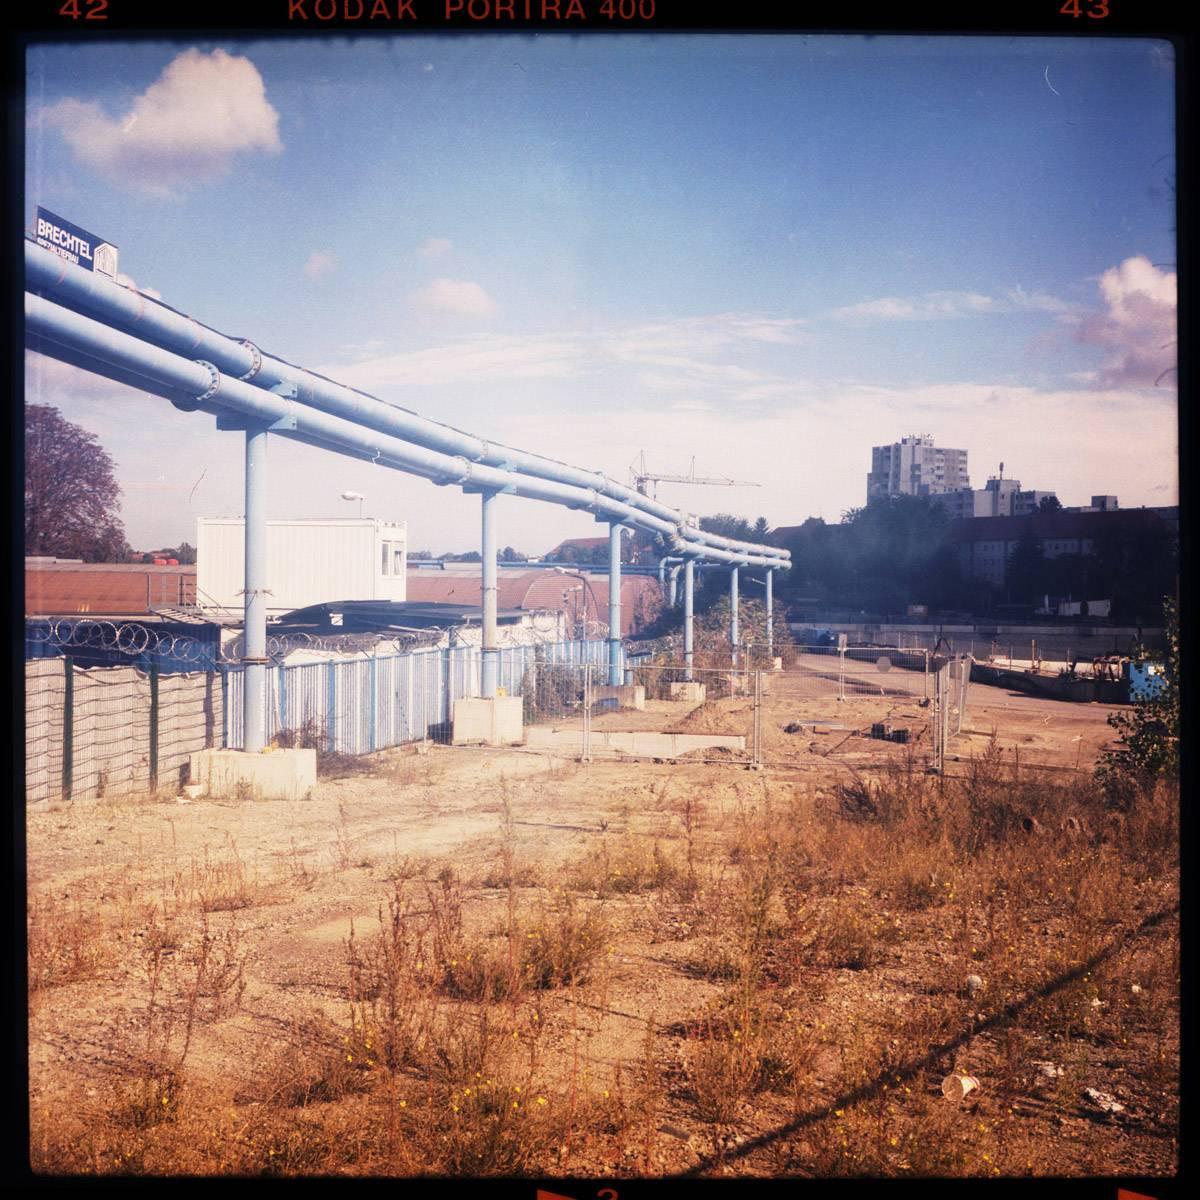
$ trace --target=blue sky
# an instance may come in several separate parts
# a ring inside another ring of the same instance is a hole
[[[565,37],[512,35],[34,46],[28,54],[27,221],[40,204],[117,244],[129,280],[212,326],[436,419],[623,478],[642,449],[653,469],[758,480],[761,488],[661,488],[660,497],[695,512],[730,511],[784,525],[862,504],[871,447],[917,431],[967,451],[974,487],[997,469],[1075,505],[1112,492],[1127,506],[1176,502],[1173,54],[1158,41],[673,35]],[[239,435],[216,433],[210,420],[31,356],[28,399],[52,404],[98,435],[117,461],[127,533],[137,547],[194,540],[196,517],[241,512]],[[408,521],[413,546],[459,551],[476,545],[479,501],[413,478],[273,439],[270,511],[277,516],[337,516],[344,488],[365,493],[367,513]],[[501,540],[533,553],[597,530],[587,516],[505,497]]]

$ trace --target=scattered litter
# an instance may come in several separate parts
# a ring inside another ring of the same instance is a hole
[[[1135,983],[1131,985],[1131,992],[1136,995],[1142,993],[1143,989],[1140,985]]]
[[[981,977],[974,974],[966,976],[966,988],[969,996],[974,997],[983,989],[984,983]]]
[[[1094,997],[1091,1002],[1091,1008],[1094,1010],[1098,1010],[1108,1006],[1106,1003],[1098,997]]]
[[[1064,1073],[1063,1067],[1052,1062],[1043,1060],[1034,1060],[1031,1064],[1037,1068],[1037,1073],[1040,1078],[1052,1081],[1056,1079],[1061,1078]]]
[[[1021,827],[1026,833],[1033,834],[1041,834],[1043,831],[1043,826],[1035,817],[1027,816],[1021,819]]]
[[[961,1102],[972,1092],[979,1088],[979,1082],[975,1077],[965,1074],[952,1074],[944,1078],[941,1085],[942,1094],[946,1099],[956,1102]]]
[[[1078,817],[1069,814],[1064,820],[1061,826],[1063,833],[1071,837],[1077,837],[1085,832],[1085,827]]]
[[[1125,1107],[1111,1095],[1093,1088],[1084,1088],[1083,1093],[1084,1098],[1095,1107],[1106,1113],[1114,1115],[1125,1111]]]

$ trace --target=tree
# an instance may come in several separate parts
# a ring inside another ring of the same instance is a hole
[[[1064,507],[1055,495],[1048,495],[1042,497],[1038,504],[1038,513],[1050,514],[1061,511]]]
[[[1174,600],[1168,597],[1163,602],[1166,649],[1164,667],[1159,688],[1143,698],[1134,698],[1132,709],[1110,713],[1108,724],[1119,734],[1120,748],[1104,751],[1095,774],[1113,800],[1129,804],[1133,791],[1131,785],[1149,786],[1159,777],[1176,780],[1179,774],[1180,708],[1180,656],[1178,610]],[[1144,663],[1151,657],[1142,647],[1132,656],[1134,662]]]
[[[719,513],[714,515],[700,518],[699,525],[702,530],[738,540],[752,540],[752,530],[750,524],[744,519],[728,513]]]
[[[53,406],[32,404],[25,407],[25,554],[81,558],[87,561],[124,561],[130,552],[118,513],[121,492],[115,478],[113,461],[94,435],[66,420]]]

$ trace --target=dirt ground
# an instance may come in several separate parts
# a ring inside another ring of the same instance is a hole
[[[1176,900],[1177,874],[1146,876],[1126,898],[1127,927],[1096,918],[1098,962],[1067,982],[1097,1014],[1154,1004],[1153,1017],[1125,1016],[1102,1036],[1005,1017],[962,988],[972,969],[986,975],[1000,960],[973,958],[995,910],[958,865],[926,872],[946,894],[907,909],[870,877],[868,843],[862,842],[863,870],[808,860],[805,919],[824,931],[798,966],[772,972],[768,949],[755,1004],[762,1021],[804,1039],[805,1075],[790,1065],[791,1090],[758,1081],[724,1111],[706,1096],[704,1071],[725,1069],[709,1055],[732,986],[718,948],[726,933],[716,915],[739,867],[733,832],[820,816],[839,786],[921,768],[929,746],[919,694],[812,698],[799,681],[775,678],[764,705],[764,771],[739,762],[580,762],[512,749],[402,748],[366,757],[298,803],[165,797],[27,812],[27,872],[33,942],[43,945],[44,983],[30,993],[29,1070],[32,1163],[41,1171],[416,1173],[450,1160],[364,1150],[306,1158],[287,1129],[321,1130],[390,1103],[389,1143],[409,1135],[395,1109],[435,1111],[428,1071],[386,1071],[369,1056],[357,1081],[277,1111],[280,1061],[308,1051],[300,1027],[353,1031],[350,958],[385,928],[399,889],[437,916],[436,896],[455,894],[464,928],[492,941],[515,909],[542,917],[568,893],[605,920],[605,942],[584,981],[498,1002],[533,1095],[520,1098],[554,1126],[530,1125],[531,1151],[516,1169],[540,1176],[923,1174],[1169,1174],[1175,1170],[1178,1074],[1177,977],[1170,983],[1174,922],[1153,917]],[[946,774],[966,776],[982,756],[1006,779],[1084,775],[1111,737],[1104,707],[1041,700],[973,684],[963,735],[952,743]],[[606,713],[594,727],[745,732],[750,702],[740,697],[696,708],[652,701],[646,713]],[[1077,927],[1051,896],[1011,918],[1045,958],[1022,982],[1042,981]],[[825,953],[839,905],[874,924],[870,967]],[[172,1083],[150,1093],[163,1112],[129,1114],[129,1089],[169,1057]],[[696,853],[700,892],[659,885],[645,861],[663,848],[677,881]],[[975,1097],[959,1105],[942,1098],[941,1078],[957,1069],[979,1080]],[[880,719],[911,727],[915,744],[900,746],[863,736]],[[443,1019],[473,1021],[479,1009],[452,998],[437,1001]],[[855,848],[863,826],[852,822],[815,846]],[[846,727],[786,734],[783,727],[807,719]],[[616,863],[648,874],[626,891]],[[931,1138],[947,1148],[942,1159],[919,1147]],[[188,1153],[170,1143],[172,1121]]]

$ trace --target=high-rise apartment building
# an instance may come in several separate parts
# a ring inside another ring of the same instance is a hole
[[[872,447],[872,469],[868,475],[868,501],[899,495],[937,495],[969,488],[966,450],[936,447],[930,434],[909,435],[890,445]]]

